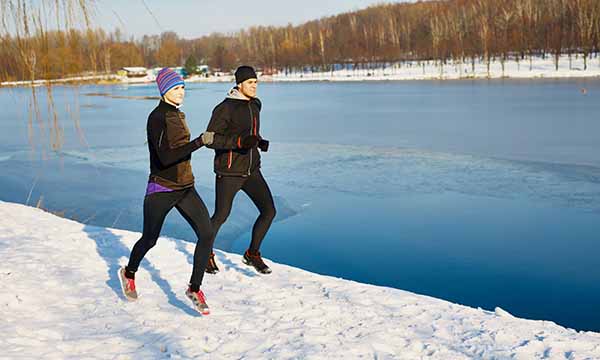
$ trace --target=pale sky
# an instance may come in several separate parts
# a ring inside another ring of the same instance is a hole
[[[360,9],[385,2],[399,2],[401,1],[363,0],[258,0],[248,1],[226,0],[96,0],[96,14],[94,24],[110,32],[118,27],[125,30],[127,35],[132,35],[138,38],[145,34],[149,35],[158,34],[163,31],[174,31],[184,38],[196,38],[214,32],[233,32],[254,25],[286,25],[290,23],[295,25],[314,19]],[[146,9],[144,3],[148,6],[157,19],[158,24]]]

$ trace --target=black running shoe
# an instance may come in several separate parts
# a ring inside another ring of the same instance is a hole
[[[211,274],[215,274],[219,272],[219,267],[218,269],[215,259],[215,255],[213,251],[210,256],[207,263],[205,270],[205,272]]]
[[[259,273],[264,274],[269,274],[273,271],[265,264],[259,252],[250,252],[248,249],[244,254],[243,261],[246,265],[253,266]]]

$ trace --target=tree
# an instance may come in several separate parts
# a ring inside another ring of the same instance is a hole
[[[156,57],[158,62],[158,65],[162,67],[175,67],[181,65],[181,50],[178,44],[178,38],[176,34],[172,32],[166,32],[161,35],[161,41],[160,46],[158,49]]]
[[[28,19],[14,33],[0,32],[0,79],[13,79],[52,78],[96,69],[108,70],[127,65],[164,66],[176,66],[184,64],[193,55],[196,60],[226,71],[241,63],[253,64],[266,72],[309,68],[331,69],[333,64],[354,64],[353,69],[381,62],[397,62],[406,60],[433,61],[442,67],[450,60],[463,71],[462,62],[469,57],[474,72],[476,58],[486,62],[489,75],[491,60],[499,58],[504,70],[505,61],[516,54],[516,60],[528,57],[531,70],[534,55],[553,53],[556,65],[562,53],[583,52],[584,68],[588,67],[589,58],[600,51],[600,0],[441,0],[377,5],[361,10],[312,21],[295,26],[289,24],[283,27],[258,26],[231,34],[213,34],[192,40],[180,39],[174,32],[166,32],[158,36],[144,36],[139,41],[128,40],[119,28],[109,36],[99,31],[79,31],[65,25],[57,31],[46,31],[31,8],[32,4],[43,3],[75,6],[79,0],[0,0],[0,13],[3,20],[8,23],[23,18]],[[13,25],[1,24],[5,29]]]
[[[211,63],[212,66],[217,68],[221,71],[226,71],[234,67],[235,59],[234,61],[233,55],[227,48],[224,44],[218,44],[215,48],[212,56]]]
[[[479,20],[479,35],[482,47],[482,54],[486,62],[486,65],[488,77],[490,76],[490,71],[491,53],[490,49],[491,35],[491,22],[489,18],[489,5],[487,1],[483,0],[479,0],[473,11],[480,13]]]
[[[184,66],[186,72],[191,75],[197,73],[197,68],[198,64],[196,59],[194,55],[193,54],[189,56],[188,57]]]
[[[512,47],[510,42],[511,38],[510,36],[513,26],[514,18],[514,14],[515,8],[506,6],[500,9],[499,14],[495,17],[495,21],[499,34],[499,39],[497,48],[500,56],[500,61],[502,69],[502,74],[504,77],[505,71],[505,64],[508,58],[508,55]]]
[[[577,24],[581,49],[583,53],[584,63],[584,70],[587,70],[587,60],[589,55],[593,49],[594,45],[594,38],[598,36],[595,32],[595,28],[600,21],[600,15],[598,12],[598,5],[594,6],[593,0],[576,0],[572,3],[576,5],[575,14],[576,24]]]

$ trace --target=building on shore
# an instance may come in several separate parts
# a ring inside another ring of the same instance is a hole
[[[137,78],[146,77],[148,74],[148,70],[144,67],[124,67],[119,70],[117,74],[120,76],[124,76],[128,78]]]

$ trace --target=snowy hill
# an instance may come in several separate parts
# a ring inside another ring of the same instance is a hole
[[[116,273],[118,267],[125,263],[131,247],[139,237],[138,233],[88,226],[21,205],[0,202],[0,359],[26,358],[115,359],[200,358],[221,359],[244,358],[302,359],[361,358],[388,359],[600,359],[600,333],[578,332],[558,326],[551,322],[517,319],[499,309],[494,312],[471,308],[399,290],[368,285],[319,275],[272,262],[273,275],[262,277],[241,263],[239,255],[216,252],[222,271],[216,276],[207,275],[203,287],[213,314],[203,318],[194,312],[184,294],[191,267],[193,244],[162,237],[139,269],[137,284],[141,299],[134,304],[122,300]]]

